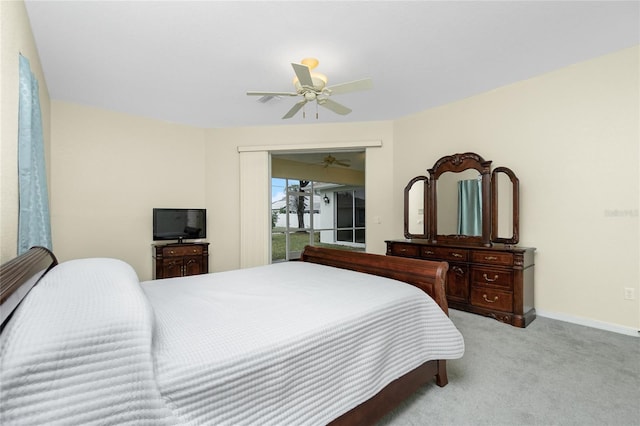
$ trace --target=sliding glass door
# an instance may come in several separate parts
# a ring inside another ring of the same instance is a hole
[[[272,262],[297,259],[306,245],[312,245],[365,251],[365,200],[363,187],[351,188],[342,185],[286,178],[272,178],[272,193],[273,197],[271,214],[272,232]]]

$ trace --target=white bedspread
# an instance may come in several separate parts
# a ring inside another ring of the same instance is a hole
[[[112,259],[83,259],[63,263],[55,267],[31,291],[16,311],[0,335],[0,425],[102,425],[177,424],[177,419],[166,405],[156,386],[151,350],[153,322],[152,310],[140,288],[136,273],[128,264]]]
[[[238,425],[247,424],[274,425],[322,425],[376,394],[389,382],[429,360],[460,358],[465,346],[461,335],[433,300],[417,288],[389,279],[303,262],[290,262],[237,271],[147,282],[141,284],[155,312],[154,353],[158,386],[163,397],[181,422],[192,424]]]
[[[418,289],[392,280],[301,262],[291,262],[246,270],[140,283],[134,271],[127,263],[111,259],[82,259],[59,264],[28,294],[0,335],[0,425],[130,425],[197,424],[220,425],[321,425],[376,394],[387,383],[428,360],[460,358],[464,350],[463,338],[436,304]]]

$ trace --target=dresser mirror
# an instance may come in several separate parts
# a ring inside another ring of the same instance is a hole
[[[439,159],[429,171],[431,183],[429,198],[431,216],[429,221],[430,227],[429,234],[432,242],[491,246],[491,206],[490,201],[491,161],[486,161],[476,153],[464,153],[446,156]]]
[[[481,189],[481,176],[477,170],[468,169],[458,173],[448,172],[442,174],[437,180],[437,224],[436,235],[458,235],[466,237],[482,237],[482,220]],[[468,193],[468,197],[460,197],[460,191]]]
[[[519,237],[519,180],[513,171],[505,167],[491,168],[491,162],[474,153],[463,153],[442,157],[428,170],[429,176],[417,176],[408,183],[404,192],[404,234],[407,239],[425,239],[435,243],[446,243],[490,246],[494,243],[517,244]]]
[[[429,179],[425,176],[417,176],[410,180],[404,190],[404,232],[405,238],[428,238],[427,235],[428,228],[427,223],[428,213],[427,215],[428,208],[427,201],[429,193]]]

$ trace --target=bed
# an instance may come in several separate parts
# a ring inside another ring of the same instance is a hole
[[[140,282],[134,270],[121,260],[101,258],[81,259],[58,263],[50,251],[37,247],[2,266],[0,271],[2,328],[0,335],[0,424],[203,424],[318,425],[373,424],[423,384],[434,379],[439,386],[447,385],[446,360],[460,358],[464,352],[464,340],[448,317],[444,285],[448,264],[307,246],[299,261],[189,277]]]

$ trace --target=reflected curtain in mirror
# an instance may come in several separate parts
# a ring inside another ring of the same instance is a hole
[[[19,188],[19,207],[18,254],[22,254],[34,246],[42,246],[52,249],[49,206],[45,164],[44,144],[38,82],[31,71],[28,59],[20,54],[19,68],[18,158]]]
[[[462,235],[478,236],[482,235],[482,190],[481,181],[476,178],[471,180],[462,180],[458,182],[458,225],[457,234]]]

